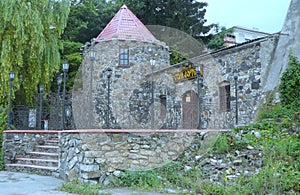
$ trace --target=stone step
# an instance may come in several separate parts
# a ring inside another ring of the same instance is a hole
[[[46,159],[32,158],[16,158],[16,160],[25,161],[40,162],[54,163],[58,163],[58,160],[52,159]]]
[[[59,168],[58,167],[42,166],[36,165],[20,164],[6,164],[6,166],[10,167],[25,168],[41,169],[53,171],[55,171]]]
[[[45,140],[45,143],[59,143],[59,140],[57,139],[54,139],[50,140]]]
[[[50,144],[51,143],[44,145],[36,145],[34,149],[34,152],[39,152],[54,153],[58,153],[59,149],[59,146],[54,143]]]
[[[34,151],[32,152],[27,152],[27,154],[32,155],[48,156],[54,157],[58,157],[58,153],[54,153],[44,152],[40,152]]]
[[[43,158],[36,158],[26,157],[22,157],[20,158],[16,158],[17,161],[14,163],[19,164],[35,165],[40,166],[46,166],[53,167],[58,166],[58,160],[57,158],[53,159],[53,156],[51,159]]]
[[[59,146],[49,145],[38,145],[34,147],[38,148],[51,149],[59,149]]]

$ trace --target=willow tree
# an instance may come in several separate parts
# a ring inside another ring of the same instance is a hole
[[[60,37],[66,25],[70,4],[69,0],[0,0],[0,81],[2,84],[0,90],[0,102],[2,102],[9,90],[9,71],[15,72],[14,91],[21,90],[26,94],[26,103],[32,103],[37,93],[39,84],[43,84],[49,90],[51,80],[59,68],[60,62],[60,47],[61,49]]]

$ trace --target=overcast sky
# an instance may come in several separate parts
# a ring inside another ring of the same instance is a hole
[[[261,31],[271,33],[279,32],[282,28],[285,17],[291,0],[202,0],[208,2],[207,12],[205,17],[208,21],[207,20],[207,24],[218,23],[222,26],[229,28],[233,26],[241,26],[249,28],[257,28]]]

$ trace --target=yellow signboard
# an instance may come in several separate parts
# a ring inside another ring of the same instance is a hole
[[[189,64],[188,66],[182,66],[181,71],[177,73],[174,74],[173,77],[174,82],[178,82],[189,79],[193,79],[197,77],[196,67],[193,66],[193,64]],[[202,71],[201,70],[200,75],[202,75]]]

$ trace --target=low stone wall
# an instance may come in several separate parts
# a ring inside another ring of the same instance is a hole
[[[189,147],[194,140],[196,133],[177,132],[167,133],[152,133],[139,131],[126,133],[100,133],[92,130],[87,132],[77,131],[62,131],[61,136],[60,143],[62,147],[60,162],[60,177],[66,180],[77,178],[81,181],[93,181],[102,183],[117,175],[122,171],[129,170],[141,170],[154,168],[173,160],[183,153],[186,148]]]
[[[59,143],[59,158],[58,169],[59,177],[67,181],[69,181],[75,178],[82,182],[99,183],[109,183],[113,177],[118,177],[123,171],[130,170],[144,170],[159,167],[173,160],[177,159],[180,155],[188,153],[195,145],[199,145],[202,134],[200,134],[201,130],[129,130],[105,129],[103,130],[75,130],[53,131],[43,131],[9,130],[4,132],[4,136],[3,149],[5,153],[5,163],[14,163],[17,155],[24,156],[37,145],[46,140],[54,133],[58,133]],[[212,130],[214,132],[220,132],[223,130]]]

